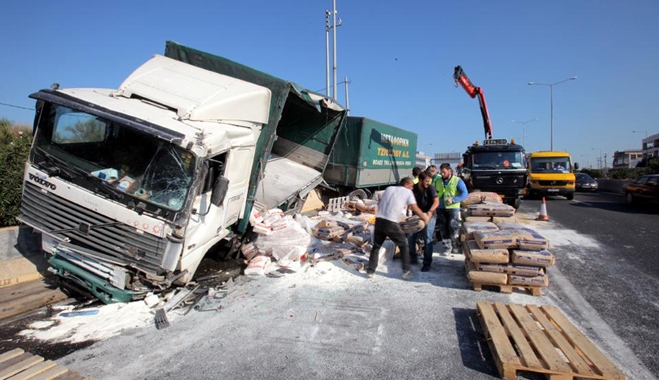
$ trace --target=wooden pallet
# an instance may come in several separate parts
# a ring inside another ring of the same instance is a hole
[[[482,301],[477,303],[478,315],[497,367],[504,380],[515,380],[517,371],[533,372],[543,374],[551,380],[564,380],[577,378],[610,380],[617,379],[626,379],[625,375],[586,337],[555,307],[547,306],[493,303]]]
[[[59,365],[55,362],[48,360],[44,360],[43,357],[26,352],[19,347],[6,353],[0,354],[0,379],[15,380],[33,379],[46,380],[54,379],[63,380],[74,380],[89,379],[75,372],[71,372],[66,368]]]
[[[513,285],[490,284],[484,283],[472,283],[473,289],[476,291],[481,291],[483,286],[497,287],[501,293],[509,294],[513,292],[513,288],[519,288],[527,291],[534,296],[542,296],[542,287],[535,286]]]

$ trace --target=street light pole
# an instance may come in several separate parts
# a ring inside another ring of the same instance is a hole
[[[326,10],[325,13],[325,31],[326,53],[326,95],[330,97],[330,89],[332,89],[332,98],[336,101],[336,91],[337,81],[336,74],[337,70],[336,55],[336,28],[342,25],[342,20],[339,18],[337,22],[336,0],[333,0],[333,7],[332,11]],[[333,88],[330,84],[330,60],[329,53],[330,55],[329,37],[330,29],[333,33],[332,41],[333,47],[332,46],[333,62]],[[332,16],[332,21],[330,21],[330,16]]]
[[[649,137],[648,136],[648,131],[639,130],[636,130],[632,131],[632,133],[643,132],[645,133],[645,138]]]
[[[513,123],[523,124],[523,146],[526,146],[526,142],[525,140],[526,134],[525,130],[526,124],[531,122],[539,120],[538,118],[534,118],[526,121],[520,121],[512,120]]]
[[[537,85],[546,86],[550,87],[550,123],[551,133],[550,146],[550,150],[553,151],[554,130],[553,123],[553,86],[572,80],[577,80],[577,75],[572,77],[568,78],[561,81],[550,84],[541,83],[533,82],[528,82],[528,85]]]
[[[602,153],[601,148],[598,148],[599,152],[598,161],[598,169],[602,169],[603,167],[602,157]],[[591,150],[595,150],[597,148],[591,148]]]
[[[336,17],[337,13],[336,8],[336,0],[333,0],[333,12],[332,10],[333,18],[333,27],[334,25],[333,32],[333,82],[334,84],[332,94],[333,92],[333,98],[336,102],[337,97],[336,93],[337,89],[337,70],[336,43],[337,45],[336,38],[336,30],[337,22]]]

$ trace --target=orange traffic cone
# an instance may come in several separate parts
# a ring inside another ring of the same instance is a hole
[[[536,220],[543,221],[549,221],[549,218],[547,213],[545,197],[543,197],[539,215],[536,219]]]

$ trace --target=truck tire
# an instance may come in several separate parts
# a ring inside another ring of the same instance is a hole
[[[505,205],[506,204],[517,209],[520,207],[521,203],[521,198],[515,198],[513,199],[509,199],[505,201]]]
[[[357,199],[361,200],[368,199],[368,195],[366,191],[363,189],[358,189],[349,193],[348,196],[350,200],[357,200]]]
[[[522,200],[521,197],[519,197],[515,199],[512,206],[517,210],[521,205]]]
[[[573,200],[574,198],[574,193],[570,193],[566,195],[567,200]]]

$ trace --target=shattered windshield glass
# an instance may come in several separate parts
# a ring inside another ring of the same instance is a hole
[[[104,196],[111,196],[116,200],[127,200],[134,198],[171,211],[179,211],[184,204],[192,181],[195,163],[193,154],[175,145],[115,122],[90,114],[62,106],[51,105],[48,109],[39,125],[35,139],[36,148],[32,154],[31,161],[50,175],[59,176]]]
[[[481,169],[520,169],[525,167],[524,156],[522,152],[506,151],[501,151],[499,152],[482,152],[474,153],[473,158],[473,167]]]

